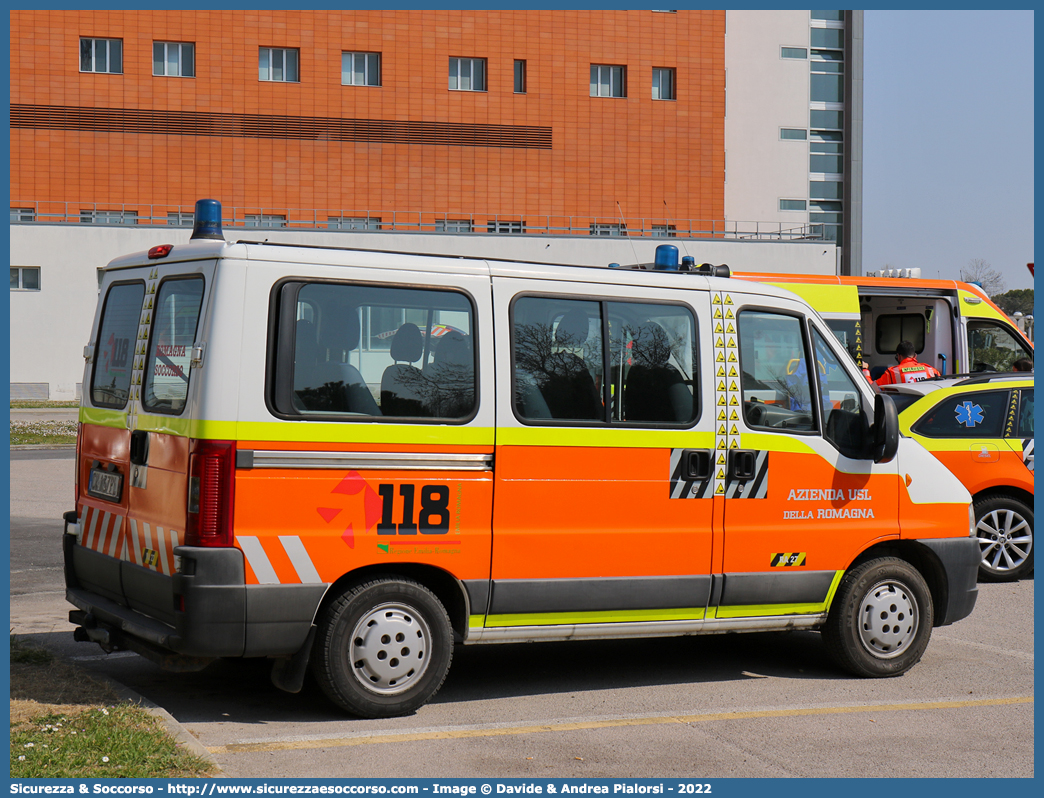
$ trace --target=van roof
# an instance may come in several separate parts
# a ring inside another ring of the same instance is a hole
[[[147,250],[115,258],[107,265],[107,269],[142,268],[164,263],[219,259],[233,259],[329,266],[351,266],[426,272],[454,271],[458,273],[587,283],[679,288],[691,290],[752,291],[770,297],[800,299],[792,292],[772,285],[762,284],[753,290],[749,280],[739,283],[730,278],[710,277],[694,272],[616,269],[600,265],[572,265],[493,258],[484,258],[358,248],[316,246],[247,240],[232,241],[196,240],[174,246],[168,255],[160,259],[150,259]],[[786,282],[791,275],[764,275],[774,282]]]

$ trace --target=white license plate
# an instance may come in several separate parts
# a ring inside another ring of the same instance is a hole
[[[118,473],[91,469],[89,479],[88,494],[96,497],[118,502],[121,496],[123,476]]]

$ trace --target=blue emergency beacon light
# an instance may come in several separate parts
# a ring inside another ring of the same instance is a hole
[[[221,205],[219,201],[211,199],[201,199],[196,202],[195,206],[194,225],[190,240],[201,239],[211,239],[224,240],[221,225]]]

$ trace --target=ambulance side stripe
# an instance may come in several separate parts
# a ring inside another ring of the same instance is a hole
[[[310,557],[299,536],[279,536],[280,541],[294,568],[301,582],[307,584],[323,583]]]
[[[258,538],[251,536],[237,536],[236,540],[244,554],[251,568],[257,577],[260,584],[279,584],[280,581]]]

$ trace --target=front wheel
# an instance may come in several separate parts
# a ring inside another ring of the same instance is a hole
[[[887,557],[868,561],[846,573],[839,586],[822,633],[831,655],[841,667],[859,676],[872,677],[898,676],[906,672],[919,661],[929,643],[933,619],[933,604],[931,594],[921,574],[908,563],[900,559]]]
[[[978,500],[974,504],[976,531],[980,546],[982,559],[979,568],[979,578],[986,582],[1015,581],[1033,570],[1033,510],[1024,503],[1010,495],[997,495]]]
[[[360,717],[375,718],[409,714],[430,700],[440,688],[448,672],[452,656],[452,630],[447,612],[436,596],[417,582],[394,579],[379,579],[348,590],[328,605],[319,618],[313,658],[313,669],[317,680],[327,697],[340,707]]]

